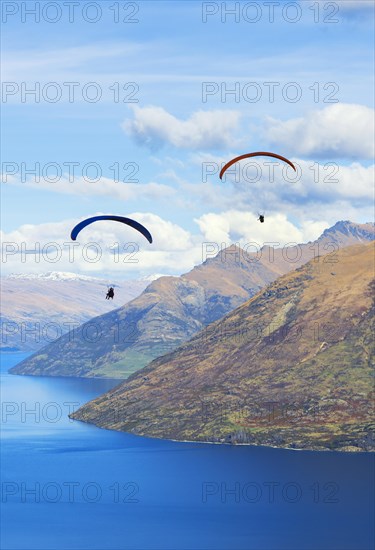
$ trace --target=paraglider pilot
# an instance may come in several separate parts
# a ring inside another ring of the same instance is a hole
[[[261,222],[259,223],[264,223],[264,215],[259,214],[259,218],[257,219]]]
[[[106,295],[106,299],[110,299],[109,298],[113,299],[114,297],[114,288],[112,287],[111,286],[108,290],[107,294]]]

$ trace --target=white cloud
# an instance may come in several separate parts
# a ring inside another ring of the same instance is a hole
[[[144,276],[157,272],[178,275],[186,272],[202,262],[202,245],[208,242],[217,244],[217,250],[236,242],[243,246],[256,242],[259,248],[268,242],[284,244],[292,242],[307,242],[315,239],[328,227],[340,219],[354,219],[359,210],[347,208],[346,204],[335,203],[333,208],[324,207],[310,212],[306,207],[300,208],[299,217],[303,220],[299,227],[287,217],[287,213],[271,213],[266,215],[266,223],[260,224],[253,212],[231,208],[219,213],[209,212],[195,219],[198,230],[193,234],[180,226],[151,213],[134,212],[127,215],[146,226],[154,238],[151,245],[137,231],[118,223],[101,221],[84,229],[75,243],[69,239],[71,230],[80,220],[74,219],[35,225],[27,224],[7,233],[1,233],[2,249],[2,271],[4,275],[13,272],[42,273],[50,270],[119,277],[124,279]]]
[[[311,112],[304,117],[284,121],[268,117],[267,123],[268,127],[264,133],[272,144],[278,145],[282,144],[284,150],[294,151],[298,155],[316,156],[326,158],[374,158],[374,110],[363,105],[351,104],[333,104],[321,110]]]
[[[326,222],[321,222],[305,221],[301,228],[298,228],[290,222],[284,214],[276,214],[267,216],[267,223],[261,224],[252,213],[235,210],[230,210],[217,214],[206,214],[195,220],[199,227],[206,241],[218,243],[226,243],[227,246],[234,242],[238,242],[242,247],[249,243],[257,243],[261,246],[267,242],[278,242],[282,245],[292,242],[299,243],[317,238],[328,225]]]
[[[192,247],[193,243],[190,233],[178,225],[163,219],[161,217],[151,213],[136,213],[129,217],[133,216],[148,228],[153,236],[154,242],[154,247],[159,250],[171,252],[182,250],[187,250]]]
[[[57,181],[53,181],[52,176],[45,178],[42,177],[38,180],[34,177],[28,179],[24,182],[21,181],[21,177],[11,176],[2,174],[2,184],[23,186],[66,194],[82,196],[107,196],[114,199],[127,200],[135,199],[140,197],[148,199],[157,199],[163,197],[170,197],[177,192],[170,186],[154,182],[150,182],[145,184],[139,183],[126,183],[121,181],[117,181],[104,177],[97,179],[90,179],[87,177],[79,177],[69,178],[69,174],[65,174],[58,178]]]
[[[133,106],[133,119],[124,120],[123,129],[138,142],[153,149],[168,144],[178,148],[196,150],[221,149],[234,144],[234,133],[238,128],[240,113],[236,111],[226,110],[198,111],[192,114],[188,120],[180,120],[160,107],[153,106],[143,107]]]
[[[146,226],[153,236],[152,246],[137,231],[118,223],[101,221],[84,229],[75,242],[70,240],[70,231],[80,220],[74,219],[35,225],[29,224],[21,226],[15,230],[7,233],[1,232],[2,250],[2,269],[3,273],[18,272],[43,272],[53,270],[83,273],[117,273],[126,278],[130,273],[147,274],[157,271],[170,272],[178,272],[191,269],[195,263],[199,262],[200,248],[195,239],[183,228],[154,214],[135,212],[127,215]]]
[[[166,250],[170,251],[182,249],[186,249],[191,245],[190,234],[181,227],[154,214],[134,212],[126,215],[130,218],[134,219],[146,226],[154,237],[153,242],[154,247],[160,250]],[[70,240],[70,233],[72,228],[83,219],[73,219],[60,222],[43,223],[35,225],[31,224],[22,225],[16,230],[6,234],[2,232],[2,238],[7,241],[24,242],[30,249],[37,241],[42,245],[51,242],[63,243]],[[78,235],[77,242],[84,244],[88,242],[97,242],[105,248],[109,248],[112,242],[135,242],[144,248],[149,246],[141,234],[128,226],[110,221],[100,221],[87,227]],[[92,215],[102,215],[101,211]]]
[[[254,214],[265,209],[268,213],[286,212],[291,213],[301,221],[307,216],[298,215],[298,209],[312,210],[317,206],[330,208],[336,203],[343,205],[361,207],[372,205],[374,198],[374,187],[375,165],[366,167],[356,162],[346,166],[333,162],[317,162],[291,158],[297,168],[297,173],[280,161],[260,157],[245,160],[235,164],[231,173],[227,175],[226,180],[220,181],[217,175],[222,162],[210,161],[210,168],[214,175],[204,176],[203,182],[194,184],[187,182],[181,184],[184,198],[207,205],[211,210],[222,209],[248,210]]]
[[[112,43],[108,42],[104,48],[102,44],[83,45],[56,49],[42,49],[30,48],[24,51],[21,50],[4,52],[3,60],[4,80],[15,78],[19,78],[25,80],[27,78],[35,78],[36,75],[48,79],[50,75],[56,75],[58,70],[63,75],[72,75],[76,72],[88,71],[94,69],[98,71],[101,60],[105,63],[104,67],[108,70],[108,64],[118,62],[119,59],[125,59],[131,60],[135,55],[144,53],[148,50],[151,51],[151,47],[146,44],[131,42]],[[101,72],[106,72],[103,68]]]

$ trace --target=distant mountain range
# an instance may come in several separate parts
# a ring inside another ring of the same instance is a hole
[[[150,361],[173,350],[212,322],[216,321],[245,302],[261,289],[282,275],[301,266],[312,258],[326,254],[326,263],[334,265],[339,248],[374,240],[374,224],[357,224],[347,221],[341,221],[325,231],[316,241],[287,248],[272,249],[266,246],[257,254],[247,252],[235,246],[222,250],[216,257],[208,259],[188,273],[179,277],[162,277],[152,282],[140,296],[120,308],[95,318],[58,339],[12,369],[12,373],[54,376],[106,377],[124,378],[147,365]]]
[[[79,326],[93,317],[113,310],[135,298],[144,290],[148,282],[135,280],[119,282],[113,285],[113,282],[72,273],[52,271],[44,274],[14,274],[1,278],[1,350],[6,351],[33,351],[43,347],[75,326]],[[115,286],[115,300],[104,300],[108,285]]]
[[[23,273],[12,273],[5,278],[11,280],[17,279],[18,280],[32,280],[65,281],[87,281],[103,283],[103,282],[107,282],[102,279],[68,272],[50,271],[52,272],[40,273],[31,273],[27,274]]]
[[[51,271],[52,272],[40,273],[11,273],[3,279],[14,280],[12,279],[23,280],[43,280],[66,281],[75,281],[96,282],[103,284],[110,285],[114,287],[118,286],[113,281],[100,278],[67,272]],[[155,273],[150,275],[145,276],[135,281],[129,281],[133,283],[140,281],[149,282],[155,280],[164,275]]]
[[[170,354],[159,358],[115,388],[80,408],[71,417],[102,427],[165,439],[236,443],[303,449],[350,451],[375,451],[373,404],[374,390],[374,268],[375,250],[374,243],[347,247],[338,251],[334,262],[326,256],[315,259],[294,271],[281,277],[221,320],[212,324]]]

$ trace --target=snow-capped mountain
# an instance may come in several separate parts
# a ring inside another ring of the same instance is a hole
[[[147,276],[142,277],[141,280],[147,282],[151,282],[160,278],[161,277],[166,276],[166,274],[162,274],[156,273],[155,274],[151,274]]]
[[[12,273],[6,277],[6,279],[29,280],[41,280],[64,281],[92,281],[103,282],[104,280],[94,277],[87,276],[83,275],[79,275],[74,273],[68,272],[51,271],[44,273],[38,274],[32,273],[24,274]]]

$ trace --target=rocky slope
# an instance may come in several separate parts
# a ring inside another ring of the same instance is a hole
[[[154,437],[178,440],[241,443],[303,449],[354,451],[375,450],[375,443],[372,430],[374,418],[373,400],[374,394],[373,346],[374,314],[374,243],[344,248],[337,253],[334,265],[319,258],[280,278],[237,309],[209,327],[171,353],[158,359],[109,392],[82,407],[71,416],[76,419],[93,423],[101,427]]]
[[[205,327],[239,306],[261,289],[281,275],[293,270],[319,254],[325,254],[326,265],[334,265],[337,251],[345,246],[374,239],[374,224],[356,224],[346,221],[340,222],[328,230],[315,242],[283,248],[264,247],[259,253],[248,253],[235,246],[221,251],[214,257],[208,259],[188,273],[179,277],[162,277],[151,283],[139,297],[117,310],[94,319],[62,337],[12,369],[12,373],[57,376],[96,376],[125,378],[146,365],[154,359],[174,349]]]

